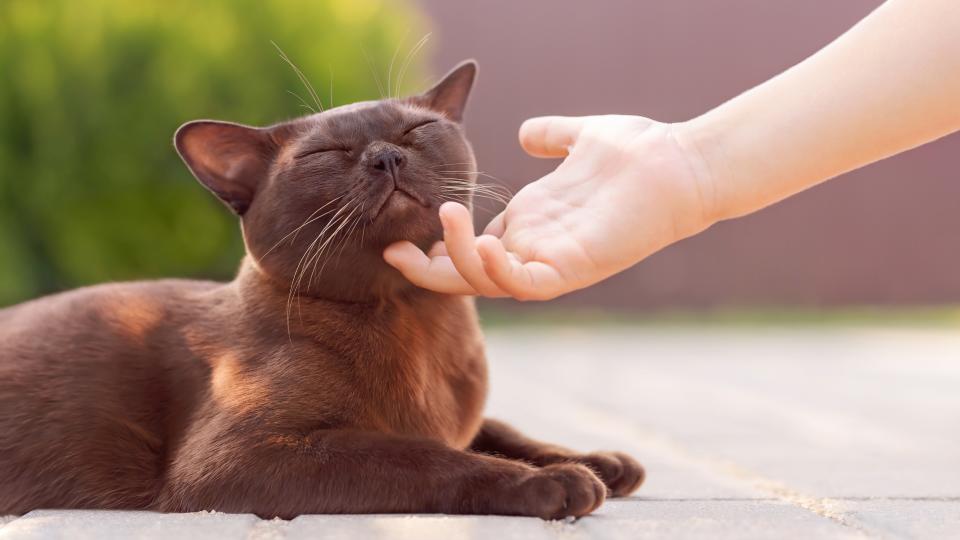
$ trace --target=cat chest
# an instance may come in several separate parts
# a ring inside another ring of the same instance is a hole
[[[237,417],[255,416],[270,419],[269,424],[301,433],[316,429],[360,429],[399,435],[430,438],[456,448],[466,448],[479,428],[486,392],[486,366],[482,356],[462,354],[427,355],[408,357],[331,355],[327,352],[296,363],[277,363],[253,369],[247,364],[224,357],[216,361],[210,377],[210,396],[216,408]]]
[[[425,358],[400,362],[396,369],[380,372],[377,376],[367,380],[363,386],[366,397],[358,406],[358,423],[366,428],[393,434],[423,437],[439,440],[452,447],[465,448],[479,428],[486,392],[486,370],[482,359],[460,358]]]

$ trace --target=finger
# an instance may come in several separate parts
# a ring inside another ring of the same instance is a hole
[[[520,144],[527,153],[536,157],[554,158],[565,157],[569,152],[569,148],[574,145],[585,121],[582,117],[547,116],[528,119],[522,124],[519,131]]]
[[[481,258],[476,248],[476,241],[473,224],[469,211],[461,204],[448,202],[443,204],[440,209],[440,218],[444,228],[444,241],[450,258],[462,277],[481,295],[488,296],[496,296],[504,294],[486,275]]]
[[[448,255],[444,241],[436,241],[433,245],[429,251],[427,252],[427,256],[432,258],[439,256],[446,256]]]
[[[485,229],[484,234],[498,237],[502,237],[505,231],[505,212],[501,212],[491,220]]]
[[[557,270],[548,264],[536,261],[523,262],[509,256],[499,238],[485,235],[478,239],[477,248],[481,256],[487,276],[497,287],[509,295],[521,301],[532,300],[549,300],[566,292],[563,278]]]
[[[385,261],[402,273],[407,280],[419,287],[447,294],[473,295],[477,292],[464,280],[455,267],[449,257],[443,256],[429,257],[425,254],[411,242],[404,241],[395,243],[387,247],[383,254]]]

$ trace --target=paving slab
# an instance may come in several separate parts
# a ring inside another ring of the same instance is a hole
[[[49,540],[117,540],[128,539],[151,540],[186,539],[247,539],[252,528],[261,520],[254,515],[228,514],[217,512],[204,512],[180,514],[161,514],[152,512],[39,510],[30,513],[5,525],[0,531],[0,539]]]
[[[216,513],[165,515],[143,512],[37,511],[17,519],[0,517],[0,539],[238,538],[265,540],[320,538],[500,539],[767,538],[960,538],[960,331],[893,328],[728,329],[636,327],[592,328],[557,327],[489,331],[491,374],[490,415],[510,422],[528,434],[580,450],[613,449],[630,452],[647,467],[647,482],[634,497],[609,501],[593,515],[577,521],[546,522],[529,518],[427,515],[305,516],[289,521]]]
[[[781,501],[769,500],[680,500],[639,501],[631,500],[612,501],[591,517],[575,521],[548,521],[532,518],[474,516],[384,515],[302,516],[291,521],[257,519],[252,516],[205,513],[174,515],[143,512],[45,511],[33,512],[0,530],[0,538],[34,539],[163,540],[171,538],[192,539],[216,538],[257,540],[360,539],[429,540],[483,540],[493,538],[521,538],[527,540],[623,539],[656,538],[665,535],[676,538],[768,538],[771,531],[788,530],[799,538],[814,537],[832,539],[866,538],[861,532],[815,516]]]
[[[696,336],[674,331],[619,331],[603,333],[554,332],[548,344],[528,335],[492,341],[491,357],[525,358],[507,367],[513,379],[527,380],[586,405],[633,433],[632,438],[667,440],[692,452],[743,465],[801,488],[831,496],[954,496],[960,483],[960,391],[960,333],[880,330],[812,330],[768,332],[704,332]],[[495,370],[506,363],[496,359]],[[581,356],[589,349],[589,362]]]
[[[849,512],[870,531],[877,536],[908,538],[937,539],[960,538],[960,498],[942,499],[923,498],[925,499],[882,499],[848,500],[842,501]]]

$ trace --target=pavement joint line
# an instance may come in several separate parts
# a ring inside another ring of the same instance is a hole
[[[810,495],[789,487],[782,482],[768,478],[726,459],[702,455],[690,450],[666,435],[642,429],[616,413],[611,413],[600,407],[589,405],[580,399],[575,413],[585,424],[597,428],[608,426],[604,431],[622,434],[632,439],[638,446],[657,449],[661,454],[670,456],[683,462],[749,485],[757,490],[771,495],[773,499],[782,501],[836,523],[841,526],[855,531],[868,538],[879,537],[848,513],[842,510],[842,500]]]

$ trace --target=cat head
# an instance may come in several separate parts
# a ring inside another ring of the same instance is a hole
[[[247,255],[268,278],[298,294],[361,302],[406,285],[401,276],[381,259],[385,246],[406,239],[426,250],[443,236],[437,208],[449,199],[470,205],[470,187],[476,180],[476,162],[462,125],[465,106],[476,75],[476,64],[471,60],[458,65],[430,90],[412,97],[354,103],[263,128],[209,120],[192,121],[180,127],[175,136],[175,147],[194,176],[240,218]]]

